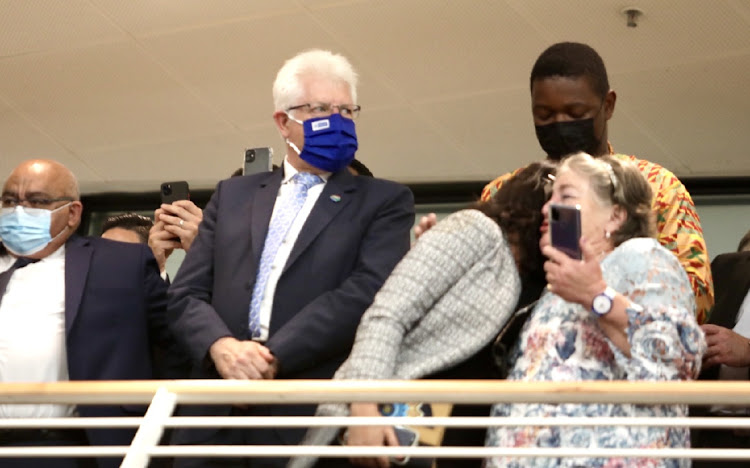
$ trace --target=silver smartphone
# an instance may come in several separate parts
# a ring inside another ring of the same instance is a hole
[[[562,251],[572,258],[577,259],[582,259],[582,253],[580,248],[581,226],[581,213],[579,205],[572,206],[551,204],[550,209],[549,223],[551,238],[551,242],[552,246]]]
[[[267,172],[272,170],[272,163],[273,149],[269,147],[259,147],[257,148],[251,148],[245,150],[243,175],[249,175],[258,173]]]

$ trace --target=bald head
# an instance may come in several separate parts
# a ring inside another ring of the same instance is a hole
[[[47,194],[54,195],[54,197],[69,197],[79,201],[80,195],[77,179],[69,169],[57,161],[44,159],[33,159],[21,163],[15,168],[6,182],[4,189],[12,182],[16,182],[23,186],[24,181],[28,182],[33,181],[35,189],[42,188]]]
[[[12,172],[2,188],[3,205],[13,206],[17,204],[27,208],[40,208],[52,211],[50,234],[53,239],[46,248],[37,254],[28,256],[34,258],[41,258],[55,251],[73,234],[80,223],[82,208],[77,180],[70,170],[57,161],[42,159],[32,159],[19,164]]]

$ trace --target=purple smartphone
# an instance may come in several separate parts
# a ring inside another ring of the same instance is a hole
[[[552,246],[562,251],[572,258],[577,259],[582,259],[582,253],[580,249],[581,225],[580,206],[558,205],[552,204],[550,207],[550,215],[549,222]]]

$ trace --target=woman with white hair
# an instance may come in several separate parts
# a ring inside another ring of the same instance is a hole
[[[667,381],[690,380],[697,377],[706,347],[704,336],[695,319],[695,302],[687,276],[676,257],[653,238],[653,222],[650,205],[652,195],[648,184],[635,166],[607,156],[596,158],[580,153],[564,160],[557,172],[551,199],[545,206],[540,247],[548,259],[545,265],[548,290],[540,299],[524,327],[514,353],[515,362],[507,379],[523,381]],[[519,426],[492,428],[488,431],[487,445],[503,447],[626,448],[672,448],[689,446],[688,428],[601,426],[595,427]],[[554,418],[607,416],[668,418],[688,415],[685,405],[592,404],[497,404],[493,409],[493,416]],[[487,467],[688,467],[691,460],[575,458],[497,458],[488,460]],[[583,260],[574,259],[550,245],[550,208],[554,205],[579,206],[581,215]]]

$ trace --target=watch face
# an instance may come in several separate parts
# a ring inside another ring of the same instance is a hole
[[[605,314],[609,312],[611,308],[612,300],[606,296],[602,294],[595,297],[592,306],[594,312],[600,315]]]

